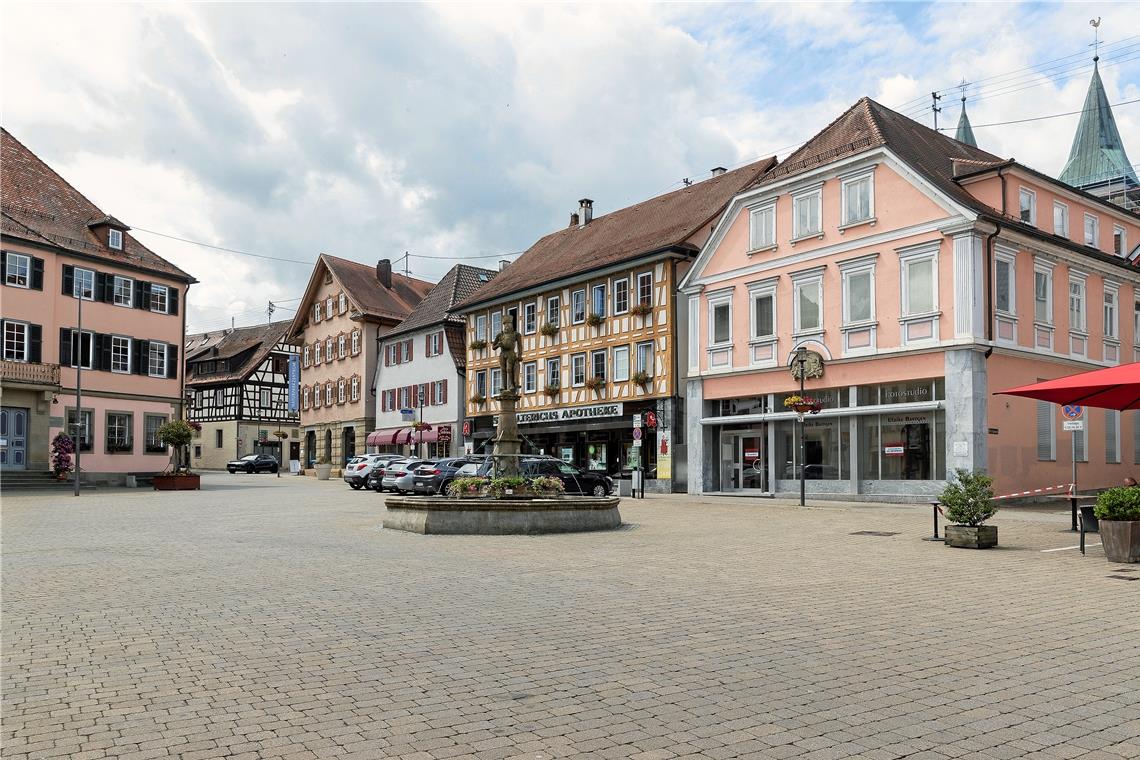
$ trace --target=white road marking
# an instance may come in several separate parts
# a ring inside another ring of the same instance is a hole
[[[1045,550],[1041,550],[1041,553],[1045,553],[1062,551],[1066,550],[1079,549],[1079,544],[1074,546],[1064,547]],[[1093,543],[1089,544],[1086,544],[1086,549],[1092,547],[1101,546],[1101,543]]]

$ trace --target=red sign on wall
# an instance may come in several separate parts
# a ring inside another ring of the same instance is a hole
[[[450,426],[444,426],[437,429],[437,441],[443,443],[451,442],[452,438],[452,430]]]
[[[471,434],[471,423],[468,419],[463,422],[462,430],[464,437],[469,437]],[[450,436],[450,430],[449,433]]]
[[[657,418],[655,412],[651,411],[645,412],[645,423],[647,427],[652,428],[657,428]]]

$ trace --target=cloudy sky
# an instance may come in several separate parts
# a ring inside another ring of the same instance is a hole
[[[322,251],[370,263],[411,252],[410,273],[434,281],[460,258],[488,266],[565,223],[580,197],[592,197],[598,215],[708,176],[709,169],[788,152],[864,94],[930,124],[929,92],[945,90],[940,126],[958,120],[957,81],[971,81],[969,110],[981,147],[1056,175],[1067,157],[1077,115],[988,128],[981,125],[1080,110],[1090,74],[1091,17],[1102,17],[1101,71],[1111,103],[1140,99],[1140,4],[1076,4],[585,5],[238,4],[194,5],[3,5],[0,18],[6,29],[0,74],[4,125],[105,210],[133,226],[141,240],[200,279],[190,294],[189,329],[200,330],[259,321],[270,299],[283,304],[276,317],[291,316],[311,266],[230,254],[140,231],[147,230],[227,248],[307,263]],[[1140,102],[1115,109],[1131,160],[1140,163]]]

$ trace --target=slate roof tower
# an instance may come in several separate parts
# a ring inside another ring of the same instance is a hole
[[[966,99],[964,94],[961,99],[962,104],[960,117],[956,129],[955,139],[972,147],[978,147],[966,110]]]

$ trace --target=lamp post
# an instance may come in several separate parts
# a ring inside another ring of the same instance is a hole
[[[77,282],[79,291],[77,311],[77,337],[74,353],[79,353],[76,362],[76,438],[75,455],[74,496],[78,497],[80,493],[80,476],[81,446],[78,442],[86,432],[82,407],[83,336],[82,305],[85,298],[91,291],[85,289],[84,282]]]
[[[798,414],[799,420],[799,460],[800,498],[799,503],[801,507],[805,506],[806,480],[805,481],[806,472],[805,461],[806,455],[804,413]],[[805,372],[805,366],[807,359],[807,350],[802,346],[796,350],[796,359],[799,369],[799,394],[802,398],[804,394]]]

